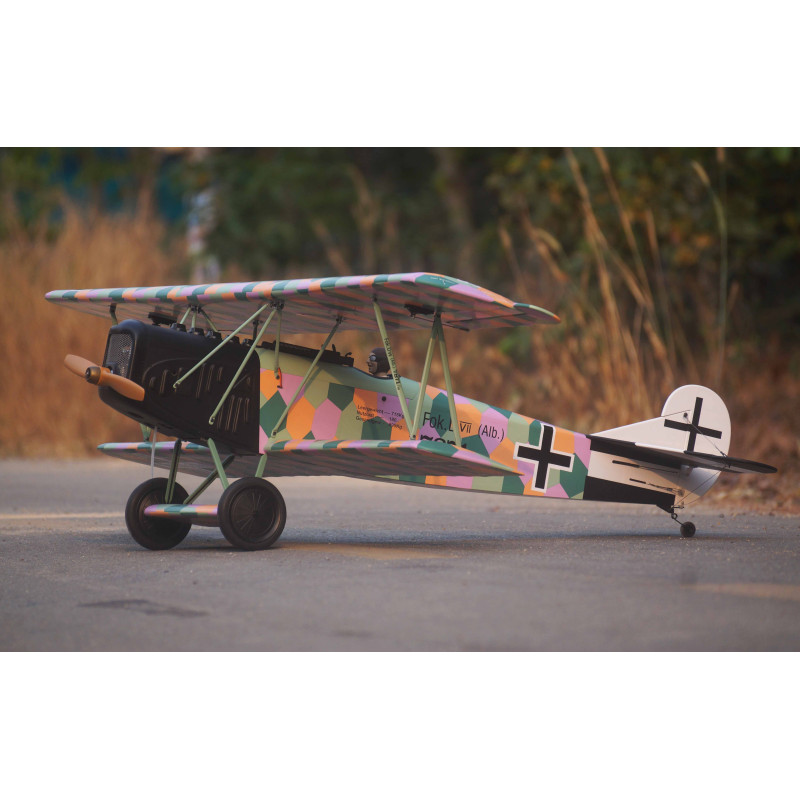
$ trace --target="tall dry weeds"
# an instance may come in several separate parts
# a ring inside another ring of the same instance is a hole
[[[98,442],[139,436],[138,427],[99,402],[94,391],[62,367],[64,355],[71,352],[96,361],[101,360],[109,321],[55,307],[44,300],[45,292],[55,289],[148,285],[172,282],[183,254],[164,252],[164,228],[144,210],[134,217],[83,215],[68,206],[63,224],[54,238],[42,230],[30,232],[18,225],[13,227],[9,236],[0,243],[0,272],[4,288],[3,350],[7,360],[0,376],[0,454],[7,456],[63,456],[92,452]]]
[[[498,231],[519,298],[558,311],[564,321],[559,333],[538,327],[531,330],[532,362],[524,380],[526,393],[557,409],[566,423],[585,430],[619,425],[656,414],[668,393],[680,383],[714,382],[708,375],[707,352],[719,352],[707,343],[719,341],[700,326],[688,326],[674,298],[669,294],[660,257],[653,212],[647,209],[639,233],[650,252],[643,250],[636,235],[634,218],[622,199],[603,149],[593,150],[619,222],[627,252],[620,252],[612,246],[598,219],[592,194],[574,154],[567,149],[566,156],[580,201],[579,213],[591,263],[577,279],[570,277],[563,248],[549,233],[535,227],[525,211],[517,221],[527,240],[515,246],[503,228]],[[701,336],[702,348],[697,347],[696,337]],[[692,342],[685,332],[692,327]]]
[[[577,280],[569,277],[563,248],[549,233],[535,227],[524,211],[517,221],[527,240],[516,246],[502,224],[498,232],[518,298],[557,311],[563,318],[561,329],[531,328],[531,357],[526,364],[511,364],[506,357],[483,358],[481,371],[468,373],[464,390],[485,397],[485,387],[498,388],[507,396],[506,407],[584,431],[614,427],[657,415],[669,393],[681,384],[702,383],[721,393],[729,408],[733,425],[732,454],[777,465],[780,474],[755,477],[723,476],[718,495],[728,503],[738,498],[763,507],[800,508],[800,430],[796,410],[800,396],[800,378],[787,370],[788,359],[777,339],[761,350],[740,341],[735,348],[726,339],[727,318],[736,302],[736,286],[727,287],[726,225],[723,206],[704,176],[717,220],[721,257],[718,275],[685,275],[679,288],[699,295],[702,286],[719,282],[719,306],[701,309],[696,318],[690,318],[678,296],[669,293],[660,256],[653,211],[646,209],[638,231],[648,250],[639,247],[633,216],[623,202],[603,149],[594,150],[627,245],[627,253],[615,250],[598,221],[591,192],[570,149],[565,152],[581,200],[580,214],[592,264]],[[452,351],[456,356],[476,349],[455,336]],[[736,349],[737,369],[723,369]]]

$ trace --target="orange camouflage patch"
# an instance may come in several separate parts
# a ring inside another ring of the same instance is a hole
[[[260,390],[262,395],[267,398],[272,397],[277,391],[279,387],[279,383],[275,376],[274,371],[269,369],[265,370],[261,370],[260,377]]]
[[[354,391],[354,395],[353,399],[359,416],[364,421],[374,418],[377,413],[377,392],[356,388]]]
[[[289,434],[292,439],[302,439],[311,429],[315,412],[314,407],[307,398],[301,397],[296,402],[289,414],[286,423],[286,428]]]
[[[554,438],[552,448],[555,450],[570,453],[574,452],[574,433],[568,430],[555,427]]]
[[[462,437],[478,433],[482,419],[482,412],[473,406],[465,404],[456,404],[456,412],[461,429]]]
[[[391,428],[391,441],[406,441],[410,438],[408,429],[404,419],[399,419]]]
[[[507,466],[516,467],[514,459],[515,443],[506,436],[492,451],[490,455],[493,461],[497,461]]]

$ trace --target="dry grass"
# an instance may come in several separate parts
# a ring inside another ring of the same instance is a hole
[[[735,369],[730,358],[733,348],[720,342],[714,308],[688,332],[674,301],[666,294],[651,217],[644,220],[649,251],[639,252],[632,219],[620,200],[606,163],[603,169],[630,250],[624,256],[612,250],[596,220],[590,195],[574,159],[570,160],[582,200],[581,214],[594,265],[576,282],[568,277],[560,244],[522,216],[520,221],[527,240],[514,243],[505,229],[498,230],[515,287],[513,296],[558,311],[565,324],[514,334],[529,337],[530,357],[522,364],[499,349],[504,332],[448,335],[448,348],[458,392],[582,431],[600,430],[657,415],[670,391],[683,383],[704,383],[722,394],[731,410],[734,454],[775,464],[782,471],[775,477],[725,477],[712,496],[725,503],[776,511],[800,511],[800,439],[796,410],[800,402],[800,378],[787,370],[787,357],[777,340],[764,352],[738,347]],[[0,269],[6,292],[4,336],[7,361],[0,380],[0,456],[66,456],[92,453],[98,442],[138,438],[139,428],[97,401],[95,392],[62,368],[63,355],[69,351],[99,361],[109,322],[52,306],[42,299],[51,289],[159,284],[179,281],[184,254],[179,247],[165,251],[163,227],[145,212],[135,217],[84,216],[70,210],[56,238],[17,229],[0,244]],[[425,347],[423,337],[398,336],[394,348],[403,373],[418,379]],[[340,350],[353,350],[358,366],[378,337],[345,333],[335,341]],[[430,382],[442,385],[442,370],[435,360]],[[723,362],[728,365],[721,386],[712,377]],[[318,337],[304,336],[298,343],[319,346]]]
[[[161,246],[164,234],[162,227],[145,213],[132,218],[101,216],[87,218],[69,209],[60,233],[52,239],[43,232],[27,232],[18,226],[0,245],[0,272],[5,290],[3,335],[6,363],[0,382],[0,454],[7,456],[65,456],[91,453],[99,442],[139,436],[138,427],[97,401],[96,392],[66,371],[62,364],[65,353],[74,353],[98,362],[102,358],[108,323],[100,318],[69,312],[46,302],[43,295],[49,290],[101,286],[151,285],[168,282],[180,263],[180,255],[165,253]]]

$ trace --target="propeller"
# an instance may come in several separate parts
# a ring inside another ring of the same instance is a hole
[[[101,367],[84,358],[70,354],[64,358],[64,365],[73,373],[84,378],[88,383],[100,386],[107,386],[124,396],[136,401],[143,401],[145,394],[144,388],[133,381],[115,374],[106,367]]]

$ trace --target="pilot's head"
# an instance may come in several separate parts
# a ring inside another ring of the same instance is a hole
[[[387,377],[390,373],[390,368],[385,348],[381,347],[376,347],[371,351],[367,360],[368,369],[371,374],[377,377]]]

